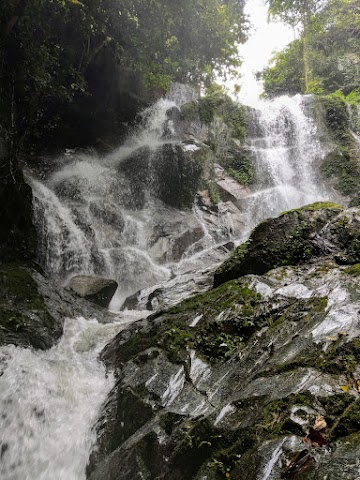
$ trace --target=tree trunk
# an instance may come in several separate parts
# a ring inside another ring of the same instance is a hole
[[[312,75],[310,63],[310,33],[311,35],[310,26],[310,21],[311,13],[310,8],[306,0],[305,2],[303,14],[303,58],[304,74],[305,90],[305,94],[310,93],[310,86],[312,78],[311,79]]]

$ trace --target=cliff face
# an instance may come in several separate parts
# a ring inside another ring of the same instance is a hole
[[[0,182],[0,262],[11,261],[29,261],[34,260],[36,252],[36,232],[32,222],[32,192],[30,187],[25,183],[22,171],[16,165],[15,159],[5,154],[0,160],[1,175]]]
[[[119,334],[103,351],[102,358],[108,367],[115,369],[117,382],[109,397],[98,425],[99,440],[88,467],[88,478],[92,480],[156,478],[169,479],[238,479],[322,478],[335,479],[356,478],[357,466],[353,460],[360,450],[360,427],[358,402],[359,310],[360,211],[356,209],[342,211],[335,206],[317,205],[264,222],[250,237],[250,249],[231,257],[232,281],[222,278],[223,284],[212,290],[184,301],[177,306],[138,322]],[[246,272],[243,268],[254,256],[266,266],[260,274]],[[284,237],[296,241],[296,254],[289,256],[276,241]],[[300,216],[307,226],[307,236],[294,236],[290,231]],[[256,240],[260,227],[263,234],[261,243]],[[222,271],[228,271],[228,261]]]

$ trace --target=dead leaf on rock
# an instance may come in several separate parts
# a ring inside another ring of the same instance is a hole
[[[347,393],[348,391],[349,393],[349,386],[347,385],[343,385],[339,387],[343,390],[343,391]]]
[[[327,443],[326,439],[322,436],[322,434],[315,430],[315,429],[311,427],[309,431],[309,433],[308,437],[311,441],[311,444],[314,446],[325,446],[328,444]]]
[[[338,340],[338,338],[334,336],[326,336],[326,340],[330,342],[334,342]]]
[[[313,429],[316,431],[320,431],[325,429],[326,427],[327,429],[327,424],[325,420],[322,416],[318,416],[315,421],[314,426],[313,424]]]

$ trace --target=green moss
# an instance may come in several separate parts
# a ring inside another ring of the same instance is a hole
[[[239,353],[243,346],[243,342],[253,334],[257,327],[253,321],[254,311],[261,300],[261,295],[250,289],[247,280],[230,282],[218,288],[186,300],[179,305],[167,311],[168,319],[164,323],[164,327],[159,329],[158,345],[166,351],[170,356],[171,361],[182,362],[184,357],[182,353],[186,347],[193,348],[211,360],[225,359]],[[201,321],[194,327],[189,326],[189,318],[194,318],[198,315],[202,315]],[[221,312],[226,312],[224,321],[216,320]]]
[[[214,182],[209,182],[207,187],[210,199],[213,204],[216,205],[220,202],[221,199],[219,189],[216,183]]]
[[[325,311],[328,305],[328,298],[326,297],[317,297],[315,298],[310,298],[309,301],[312,307],[312,310],[317,313],[320,313]]]
[[[344,272],[345,273],[348,275],[355,276],[355,277],[360,276],[360,263],[355,264],[345,269]]]
[[[335,186],[342,194],[347,195],[358,194],[358,190],[360,182],[360,165],[357,159],[352,157],[351,152],[353,148],[353,141],[349,138],[345,143],[349,145],[345,148],[339,148],[327,155],[321,166],[321,171],[326,178],[333,178],[335,182]]]
[[[39,294],[37,285],[28,270],[19,264],[10,263],[12,264],[2,264],[0,267],[0,302],[4,302],[10,301],[15,304],[21,304],[30,309],[39,309],[44,308],[44,302],[43,297]]]
[[[199,110],[198,103],[196,102],[191,102],[193,103],[188,103],[184,104],[181,108],[181,112],[185,121],[195,121],[199,120]]]
[[[249,280],[233,280],[217,288],[196,296],[190,298],[182,302],[178,305],[170,309],[167,313],[172,314],[176,314],[186,312],[190,313],[192,310],[201,309],[201,312],[206,313],[207,309],[215,312],[219,312],[239,304],[245,304],[249,302],[257,302],[262,298],[260,294],[249,288]]]
[[[282,266],[299,265],[314,257],[321,255],[321,248],[313,241],[312,234],[319,231],[331,218],[336,216],[343,208],[334,203],[317,203],[303,208],[287,212],[276,218],[267,219],[259,224],[251,233],[249,241],[238,247],[222,265],[215,272],[213,285],[217,286],[229,280],[249,274],[262,275],[275,268]],[[323,214],[312,213],[323,209]],[[359,256],[360,254],[360,241],[359,243]],[[349,250],[349,244],[346,249]]]
[[[213,361],[223,360],[239,353],[243,347],[243,343],[258,329],[256,312],[262,301],[261,295],[249,288],[249,279],[242,279],[230,282],[218,288],[190,298],[162,314],[158,323],[155,317],[152,321],[152,327],[147,331],[134,332],[121,346],[118,357],[120,362],[125,362],[131,359],[137,360],[142,352],[151,347],[157,347],[162,349],[172,363],[185,363],[188,357],[187,348],[195,349],[199,354]],[[190,327],[191,320],[200,315],[203,317],[194,327]],[[220,319],[224,311],[224,320]],[[260,316],[260,324],[264,323]]]
[[[281,217],[288,214],[288,213],[295,212],[299,213],[306,212],[316,211],[324,209],[329,209],[344,210],[344,208],[340,205],[336,203],[332,202],[315,202],[315,203],[303,206],[303,207],[298,208],[282,212],[279,216],[280,217]]]
[[[31,346],[42,349],[50,347],[61,334],[62,328],[60,324],[51,316],[47,309],[43,296],[39,293],[37,284],[31,275],[28,269],[19,264],[0,264],[0,344],[5,343],[12,343],[16,345],[27,346]]]
[[[232,252],[227,260],[216,270],[216,274],[221,274],[225,273],[241,262],[246,256],[248,252],[250,244],[250,242],[248,241],[242,244],[238,247]]]
[[[360,431],[360,405],[359,401],[353,401],[341,414],[333,428],[331,432],[331,437],[336,439],[347,436]]]
[[[214,121],[215,117],[220,117],[231,130],[232,136],[242,141],[245,141],[246,127],[246,111],[243,106],[235,102],[229,97],[220,91],[211,91],[209,94],[199,99],[197,106],[197,113],[195,107],[186,106],[182,113],[186,115],[186,118],[194,120],[197,114],[201,122],[206,125],[210,125]]]

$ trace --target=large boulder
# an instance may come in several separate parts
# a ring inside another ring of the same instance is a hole
[[[68,283],[67,287],[76,294],[85,299],[105,308],[109,306],[111,300],[118,286],[117,282],[113,280],[94,276],[79,275],[72,278]]]
[[[328,203],[318,203],[283,213],[279,217],[266,220],[258,225],[253,231],[248,241],[238,247],[224,263],[216,271],[213,284],[217,286],[232,279],[248,274],[263,274],[273,268],[286,265],[296,265],[320,256],[331,255],[345,263],[356,263],[360,258],[360,249],[357,254],[357,243],[360,239],[360,210],[354,209],[342,212],[343,208],[339,205]]]
[[[165,312],[159,312],[130,326],[119,334],[103,351],[102,358],[108,367],[115,372],[117,381],[104,407],[98,426],[98,440],[90,460],[87,474],[90,480],[158,478],[166,480],[219,480],[223,478],[252,480],[263,479],[299,478],[341,480],[357,478],[360,443],[358,388],[360,349],[358,278],[360,266],[339,266],[336,262],[311,259],[314,263],[293,267],[280,267],[261,276],[249,275],[188,299]],[[289,463],[300,451],[299,462]]]

